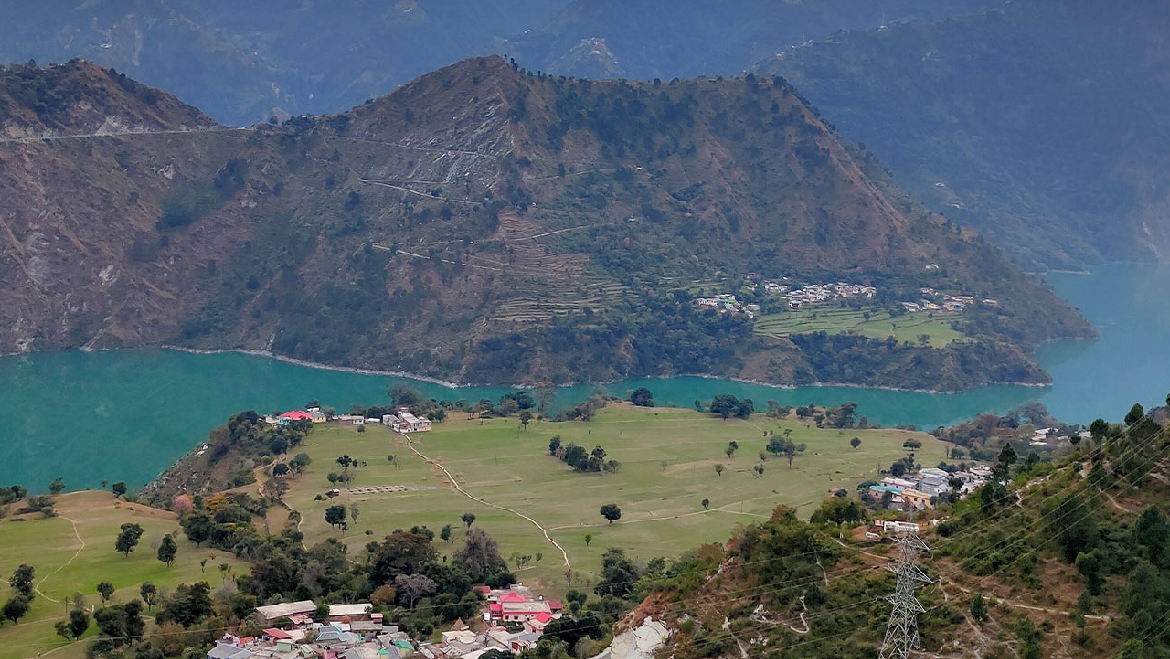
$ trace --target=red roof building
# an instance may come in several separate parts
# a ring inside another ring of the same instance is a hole
[[[312,415],[305,411],[290,411],[280,415],[280,418],[295,421],[305,420],[312,421]]]
[[[263,629],[263,633],[271,638],[279,640],[284,639],[292,639],[291,635],[285,631],[278,628],[269,628]]]

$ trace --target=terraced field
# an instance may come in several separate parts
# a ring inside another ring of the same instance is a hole
[[[754,330],[757,334],[774,337],[822,331],[831,334],[859,334],[873,338],[884,339],[892,336],[899,341],[918,343],[923,335],[929,336],[929,345],[939,347],[965,339],[964,335],[953,328],[950,323],[961,314],[950,312],[911,312],[896,318],[891,318],[885,310],[871,309],[854,309],[823,307],[810,307],[802,309],[764,315],[757,320]]]

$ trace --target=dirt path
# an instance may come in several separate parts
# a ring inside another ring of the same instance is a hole
[[[650,517],[635,519],[620,520],[612,523],[570,524],[550,528],[549,530],[561,530],[573,528],[579,529],[650,522],[663,521],[672,521],[680,518],[717,512],[769,519],[768,515],[758,513],[746,512],[727,509],[741,502],[735,502],[721,507],[662,517]]]
[[[40,590],[40,586],[50,577],[58,573],[73,562],[85,548],[86,544],[79,534],[76,521],[63,515],[60,516],[71,523],[73,532],[80,545],[74,555],[67,561],[61,565],[54,571],[46,575],[34,586],[34,590],[37,594],[54,603],[60,603],[60,601],[46,595]]]
[[[453,487],[466,497],[483,505],[500,510],[511,513],[531,523],[540,530],[548,542],[561,552],[566,568],[571,567],[570,560],[566,551],[558,542],[551,537],[548,530],[533,518],[513,509],[478,498],[473,496],[464,489],[446,467],[436,460],[430,458],[419,451],[411,444],[409,435],[403,435],[407,440],[407,446],[410,450],[427,463],[438,467],[446,476]]]

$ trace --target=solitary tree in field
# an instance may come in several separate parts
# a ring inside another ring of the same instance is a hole
[[[602,505],[600,509],[600,514],[612,524],[615,521],[620,520],[622,514],[620,508],[614,503]]]
[[[850,444],[855,450],[861,445],[862,441],[859,437],[854,437],[850,440]]]
[[[127,487],[126,483],[122,481],[118,481],[111,485],[111,492],[116,498],[120,498],[125,495],[127,491]]]
[[[226,577],[231,572],[232,566],[228,563],[218,563],[218,569],[221,575],[221,583],[226,583]]]
[[[757,477],[762,477],[764,469],[763,465],[757,463],[753,469]]]
[[[121,531],[116,539],[115,546],[116,551],[122,552],[128,558],[129,553],[133,551],[144,533],[144,529],[139,524],[133,523],[124,523],[121,527]]]
[[[464,523],[469,530],[476,519],[475,513],[468,512],[463,514],[461,518]]]
[[[35,567],[27,564],[21,564],[14,572],[9,581],[10,586],[16,591],[18,595],[28,598],[32,597],[34,593]]]
[[[114,592],[114,586],[109,582],[102,582],[97,585],[96,590],[101,597],[102,601],[106,602],[110,600]]]
[[[359,511],[358,507],[356,503],[351,503],[349,507],[349,512],[350,516],[355,523],[358,521]]]
[[[527,410],[522,410],[519,415],[519,419],[525,431],[526,430],[532,418],[532,414]]]
[[[728,458],[731,458],[737,449],[738,445],[735,441],[730,442],[725,450],[725,453]]]
[[[715,473],[716,471],[717,476],[721,476],[725,468],[723,464],[719,464],[715,465]]]
[[[450,543],[452,538],[452,526],[449,524],[445,524],[442,528],[440,532],[440,538],[444,541]]]
[[[57,495],[61,493],[65,488],[65,483],[61,477],[58,477],[52,481],[49,486],[49,490],[52,495]]]
[[[176,558],[177,552],[177,544],[170,534],[166,534],[163,538],[157,552],[157,559],[170,567]]]
[[[970,609],[971,616],[974,621],[981,625],[987,617],[987,610],[986,603],[981,593],[977,593],[973,599]]]
[[[587,548],[590,544],[592,539],[592,535],[587,533],[584,537],[585,542],[587,546]]]
[[[345,522],[347,515],[347,509],[345,505],[341,504],[328,506],[325,511],[325,520],[332,527],[337,527]]]
[[[710,504],[709,499],[705,498],[701,499],[701,504],[704,509],[704,510],[708,510]]]
[[[69,614],[69,619],[58,621],[55,626],[58,635],[69,640],[77,640],[90,627],[90,617],[84,610],[74,609]]]
[[[14,625],[21,618],[27,614],[29,607],[29,600],[23,596],[18,595],[6,601],[7,602],[0,611],[0,615],[5,619],[13,621]]]

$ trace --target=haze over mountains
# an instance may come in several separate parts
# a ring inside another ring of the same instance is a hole
[[[893,25],[884,30],[842,33],[806,47],[781,52],[755,69],[785,76],[846,135],[873,150],[899,183],[947,217],[978,230],[1034,268],[1078,267],[1085,262],[1166,259],[1170,252],[1170,88],[1170,3],[1145,0],[1110,4],[1090,0],[1013,0],[1000,7],[957,20]]]
[[[2,292],[3,350],[178,344],[203,348],[270,348],[280,354],[339,365],[400,370],[467,382],[565,382],[658,374],[707,373],[790,383],[836,381],[946,390],[992,381],[1044,382],[1048,377],[1020,352],[1046,339],[1092,333],[1083,319],[982,240],[928,213],[896,190],[869,156],[837,141],[788,84],[770,77],[666,83],[599,82],[535,75],[493,56],[446,67],[342,115],[247,131],[220,127],[170,96],[83,62],[43,70],[14,66],[2,79],[3,118],[8,135],[71,135],[165,129],[173,133],[11,140],[0,146],[0,185],[10,204],[1,264],[5,281],[23,282]],[[931,349],[856,336],[764,339],[742,317],[706,316],[694,311],[693,291],[750,272],[820,281],[856,280],[881,286],[886,305],[917,294],[922,284],[998,299],[998,308],[972,309],[958,324],[974,340]]]
[[[270,115],[333,114],[383,94],[419,75],[473,55],[505,52],[529,69],[587,77],[665,78],[737,73],[775,50],[843,28],[862,29],[901,19],[927,20],[960,15],[990,4],[992,0],[828,0],[809,3],[756,0],[728,5],[690,0],[675,2],[596,2],[592,0],[478,0],[474,2],[415,0],[345,2],[344,7],[322,0],[239,2],[224,0],[46,0],[42,2],[12,3],[0,28],[0,62],[62,62],[78,57],[122,71],[145,83],[171,92],[224,123],[247,126]]]

